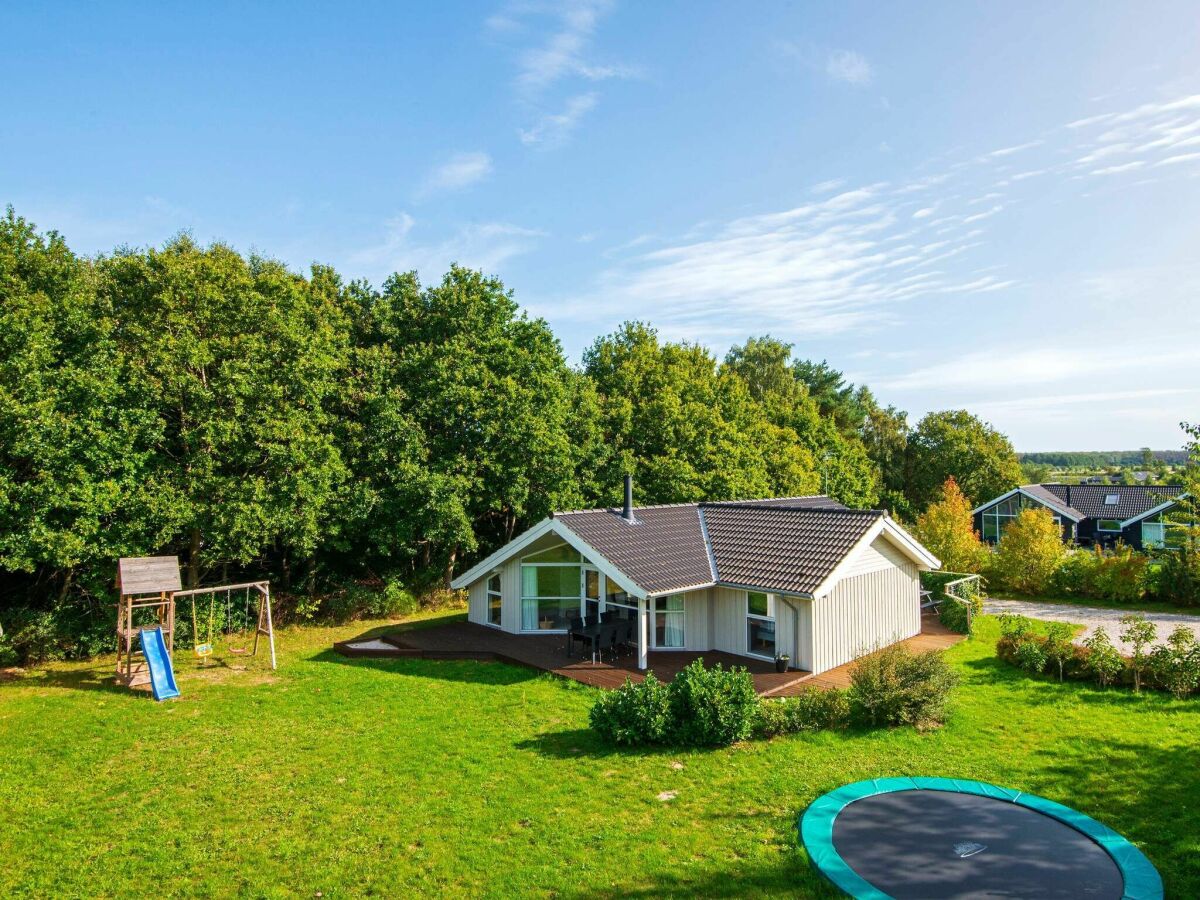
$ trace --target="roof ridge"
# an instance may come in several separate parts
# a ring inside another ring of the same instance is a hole
[[[733,503],[722,501],[712,501],[699,504],[702,508],[708,508],[726,506],[737,506],[741,508],[746,508],[781,511],[797,511],[880,516],[888,515],[887,510],[877,509],[864,509],[809,506],[793,506],[770,503],[755,503],[751,501]]]
[[[816,494],[812,495],[798,495],[779,497],[768,497],[739,500],[720,500],[716,501],[708,500],[674,503],[654,504],[633,507],[634,511],[672,508],[697,507],[704,505],[721,504],[734,505],[775,504],[779,501],[829,499],[834,499],[825,494]],[[615,512],[619,515],[622,511],[621,507],[614,505],[607,506],[553,511],[549,517],[573,514],[596,512]]]

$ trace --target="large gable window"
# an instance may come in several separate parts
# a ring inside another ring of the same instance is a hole
[[[749,591],[746,594],[747,650],[749,654],[771,658],[775,657],[776,647],[774,597],[765,593]]]
[[[993,543],[998,542],[1010,523],[1017,518],[1024,509],[1037,508],[1048,508],[1032,500],[1023,494],[1015,494],[982,511],[981,516],[981,535],[984,540]],[[1051,510],[1055,523],[1061,525],[1061,516]]]
[[[571,618],[580,615],[582,591],[582,556],[569,545],[564,544],[524,557],[521,561],[521,631],[557,631],[566,629]]]

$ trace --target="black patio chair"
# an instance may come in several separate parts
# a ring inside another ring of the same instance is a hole
[[[615,621],[617,614],[617,610],[607,610],[601,614],[601,622],[606,624]]]
[[[572,655],[575,641],[586,642],[590,640],[583,633],[585,626],[585,622],[583,617],[572,617],[569,623],[568,634],[568,655]]]
[[[629,653],[633,653],[635,644],[634,623],[632,619],[623,619],[619,621],[619,644]]]

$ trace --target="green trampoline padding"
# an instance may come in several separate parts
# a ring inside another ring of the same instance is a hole
[[[835,822],[842,811],[855,802],[885,794],[916,791],[936,791],[975,796],[1010,803],[1049,817],[1084,835],[1106,852],[1123,878],[1123,900],[1161,900],[1163,893],[1161,877],[1143,853],[1118,833],[1078,811],[1047,799],[986,783],[968,780],[920,777],[894,777],[854,782],[821,796],[808,807],[799,823],[801,840],[814,866],[836,886],[859,900],[890,900],[890,895],[860,876],[843,858],[835,846],[834,834]]]

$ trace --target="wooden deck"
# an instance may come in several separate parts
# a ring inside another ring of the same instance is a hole
[[[516,635],[472,623],[456,623],[396,632],[377,640],[340,642],[334,649],[348,656],[403,657],[434,659],[469,659],[503,662],[539,670],[601,688],[617,688],[627,681],[643,681],[643,674],[637,670],[635,653],[592,663],[590,655],[580,660],[578,645],[574,657],[568,655],[566,635]],[[706,663],[741,666],[750,671],[758,694],[771,697],[793,696],[808,688],[847,687],[852,663],[815,676],[801,669],[777,674],[774,663],[717,651],[650,651],[648,668],[661,680],[668,681],[692,661],[702,657]],[[964,637],[948,630],[933,617],[924,617],[922,634],[904,642],[915,651],[946,648]]]

